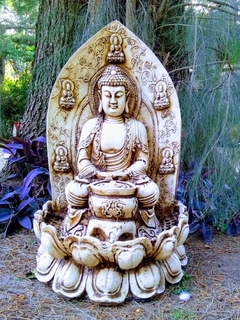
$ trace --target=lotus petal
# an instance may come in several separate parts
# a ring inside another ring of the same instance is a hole
[[[162,267],[167,281],[172,284],[178,283],[181,279],[183,275],[183,272],[181,267],[181,263],[176,253],[173,253],[168,259],[164,260],[161,261],[161,265]]]
[[[152,247],[152,245],[149,239],[143,237],[136,239],[132,240],[123,242],[124,241],[119,241],[114,244],[114,246],[116,253],[115,258],[117,262],[119,267],[124,270],[127,270],[132,269],[138,266],[142,261],[145,256],[151,251]]]
[[[175,251],[180,261],[182,266],[183,266],[187,265],[188,259],[186,255],[186,253],[184,245],[181,245],[177,247]]]
[[[57,293],[61,293],[64,296],[69,298],[73,298],[78,297],[84,292],[86,285],[87,277],[87,273],[82,265],[77,265],[72,259],[68,261],[62,261],[62,267],[58,269],[55,275],[52,286],[53,290]]]
[[[164,231],[158,235],[156,244],[155,245],[152,253],[151,254],[157,261],[166,259],[170,257],[174,251],[176,247],[177,243],[176,238],[177,240],[178,227],[173,227],[169,230]]]
[[[155,294],[163,292],[165,289],[165,277],[161,267],[157,262],[148,263],[144,263],[135,270],[130,270],[130,288],[132,293],[137,297],[144,299],[149,298]]]
[[[48,282],[53,278],[58,267],[61,262],[62,261],[54,258],[45,251],[41,245],[38,251],[37,262],[36,272],[35,274],[37,279],[41,282],[47,283]]]
[[[56,228],[50,225],[46,225],[45,223],[42,223],[41,232],[41,243],[45,250],[53,257],[59,259],[63,259],[68,256],[70,255],[66,250],[62,243],[59,239],[57,235],[57,232]]]
[[[86,290],[89,297],[92,301],[104,303],[112,303],[110,304],[118,303],[122,303],[125,299],[128,293],[129,288],[128,275],[126,272],[118,270],[114,268],[110,267],[111,268],[96,269],[92,269],[87,280]]]
[[[177,236],[178,245],[182,245],[186,240],[189,234],[189,225],[185,218],[181,219],[180,219],[178,226],[179,226],[179,231],[178,238]]]

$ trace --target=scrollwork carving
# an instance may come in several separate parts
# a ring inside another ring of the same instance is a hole
[[[167,110],[164,110],[161,114],[162,119],[164,120],[164,124],[163,125],[162,130],[160,130],[160,138],[161,140],[169,138],[172,134],[176,133],[177,129],[177,126],[175,121],[174,123],[175,115],[172,111],[171,112],[168,108]]]

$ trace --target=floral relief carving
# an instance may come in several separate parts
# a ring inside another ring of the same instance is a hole
[[[126,29],[122,24],[117,21],[116,21],[114,22],[113,22],[106,26],[104,29],[112,33],[117,33],[121,35],[122,37],[126,37],[127,33]]]
[[[164,121],[163,125],[163,129],[161,130],[160,131],[160,138],[162,141],[167,138],[168,138],[173,134],[177,132],[177,127],[176,120],[174,123],[175,118],[175,114],[172,111],[168,110],[167,111],[163,111],[161,114],[161,116]]]
[[[108,200],[102,202],[102,214],[105,215],[110,218],[119,218],[123,216],[124,216],[124,210],[123,212],[124,204],[121,200],[117,199],[113,199],[113,200],[108,199]]]
[[[65,193],[65,185],[71,181],[72,180],[68,177],[67,177],[60,175],[53,175],[52,180],[52,188],[54,187],[56,190],[57,195],[58,199],[57,198],[57,203],[59,203],[59,207],[61,208],[65,208],[67,203]]]

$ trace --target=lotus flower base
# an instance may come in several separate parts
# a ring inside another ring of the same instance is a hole
[[[155,233],[154,237],[146,236],[132,237],[132,234],[138,234],[137,221],[121,220],[103,220],[92,216],[88,209],[74,210],[64,221],[60,232],[52,225],[45,222],[51,215],[51,201],[44,205],[42,210],[36,211],[34,221],[34,232],[41,242],[38,252],[36,277],[39,281],[47,283],[51,282],[54,291],[68,298],[75,298],[87,293],[89,299],[95,302],[105,304],[118,304],[124,302],[128,295],[132,295],[138,298],[146,299],[163,292],[167,282],[174,284],[180,281],[183,275],[182,267],[188,262],[183,244],[188,236],[189,229],[188,224],[188,217],[185,206],[178,201],[174,207],[177,214],[177,222],[167,230],[163,230]],[[119,235],[121,231],[125,236],[130,234],[130,238],[123,239]],[[100,234],[99,229],[107,235],[107,239]],[[86,221],[88,216],[92,217],[87,224]]]

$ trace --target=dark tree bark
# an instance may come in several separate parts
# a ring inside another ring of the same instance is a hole
[[[73,52],[76,38],[76,34],[81,32],[79,24],[79,18],[84,8],[85,0],[78,1],[72,0],[41,0],[39,10],[38,20],[36,28],[36,45],[34,59],[32,69],[32,77],[30,87],[30,92],[22,123],[21,136],[32,138],[41,135],[45,135],[46,125],[46,116],[49,97],[54,83],[58,74]]]
[[[171,27],[164,27],[164,24],[174,24],[182,13],[183,8],[177,6],[183,4],[183,0],[172,0],[168,1],[146,0],[139,2],[135,0],[128,1],[124,0],[109,1],[105,0],[40,0],[39,15],[36,30],[36,49],[33,63],[32,76],[30,87],[30,92],[22,123],[21,136],[33,138],[41,135],[45,135],[46,127],[46,116],[49,98],[54,83],[59,73],[64,65],[76,49],[94,33],[99,30],[107,24],[114,20],[118,20],[131,29],[136,29],[136,34],[145,42],[149,45],[162,61],[169,55],[169,59],[167,62],[168,69],[172,70],[178,62],[178,58],[182,58],[181,51],[179,55],[179,43],[175,42],[182,40],[181,30],[178,26],[175,30],[174,38],[171,37]],[[177,5],[176,9],[171,8]]]

